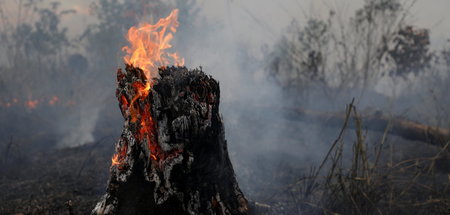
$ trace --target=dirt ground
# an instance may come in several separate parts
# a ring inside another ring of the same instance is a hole
[[[69,209],[68,204],[71,204],[74,214],[89,214],[100,197],[105,191],[113,145],[112,141],[104,141],[103,143],[91,144],[79,147],[56,150],[48,152],[31,155],[19,164],[12,157],[8,160],[4,160],[1,166],[0,188],[1,192],[0,197],[0,214],[40,214],[44,215],[57,214],[69,214]],[[15,162],[14,166],[10,165]]]

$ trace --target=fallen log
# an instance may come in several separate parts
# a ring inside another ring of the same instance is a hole
[[[141,69],[127,64],[126,72],[118,71],[118,87],[116,93],[125,122],[122,134],[116,145],[116,153],[113,158],[107,192],[96,206],[92,213],[98,215],[123,214],[175,214],[179,215],[188,214],[234,214],[239,215],[247,214],[248,208],[248,203],[237,183],[232,165],[229,159],[222,121],[219,112],[219,102],[220,92],[218,83],[212,78],[206,75],[200,70],[188,70],[184,67],[159,68],[160,78],[154,79],[151,86]]]
[[[366,129],[382,132],[386,131],[390,134],[402,137],[402,138],[415,141],[420,141],[432,144],[432,145],[441,146],[445,145],[450,139],[450,130],[443,128],[426,125],[399,117],[392,117],[384,115],[378,111],[379,112],[368,113],[364,113],[360,116],[364,123]],[[340,127],[344,124],[345,117],[345,113],[332,113],[309,110],[298,108],[284,108],[289,114],[288,118],[313,122],[319,122],[326,126]],[[351,122],[348,127],[353,129],[357,126]]]

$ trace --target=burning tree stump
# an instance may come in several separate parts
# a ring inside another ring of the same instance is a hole
[[[218,83],[200,70],[193,70],[189,71],[184,67],[159,68],[160,78],[152,80],[152,86],[140,68],[127,65],[125,73],[118,69],[118,87],[116,93],[125,122],[122,134],[116,145],[116,153],[113,158],[113,164],[110,169],[111,173],[107,191],[91,214],[114,214],[247,214],[247,208],[248,204],[238,185],[228,154],[223,125],[219,113],[219,100],[220,92]]]

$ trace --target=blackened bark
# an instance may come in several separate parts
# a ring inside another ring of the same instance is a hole
[[[188,70],[184,67],[160,68],[160,78],[153,80],[153,84],[148,94],[142,93],[148,81],[140,69],[127,65],[126,72],[118,71],[118,87],[116,92],[125,121],[123,132],[116,146],[116,153],[111,170],[111,175],[106,193],[91,214],[229,214],[247,214],[248,204],[237,183],[232,165],[229,159],[222,121],[219,112],[219,99],[220,95],[219,84],[212,78],[206,75],[200,70]]]

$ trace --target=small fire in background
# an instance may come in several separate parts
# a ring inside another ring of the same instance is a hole
[[[180,57],[176,52],[169,52],[168,49],[172,48],[171,42],[178,26],[179,26],[178,17],[179,9],[174,9],[167,17],[159,20],[156,24],[144,23],[139,25],[139,27],[131,27],[128,31],[126,37],[130,44],[122,49],[126,54],[123,59],[126,64],[142,69],[146,77],[146,83],[135,81],[132,85],[136,93],[134,97],[129,101],[123,95],[119,100],[123,112],[128,110],[131,116],[131,122],[136,123],[140,119],[139,125],[140,125],[139,133],[136,138],[140,141],[146,140],[150,152],[150,156],[154,161],[164,157],[154,139],[155,129],[155,124],[150,113],[151,107],[149,103],[144,101],[147,97],[153,83],[153,78],[157,77],[158,73],[158,68],[170,65],[184,66],[184,59]],[[120,165],[125,158],[127,149],[127,145],[123,145],[112,158],[112,165]],[[134,103],[139,100],[146,105],[143,109]]]
[[[56,96],[54,96],[49,100],[48,104],[51,105],[55,105],[59,100],[60,99]]]
[[[76,103],[72,100],[61,99],[60,97],[56,96],[50,96],[52,97],[34,98],[30,98],[26,100],[18,99],[19,98],[14,98],[7,100],[0,100],[0,107],[6,108],[15,107],[24,107],[31,110],[35,109],[39,107],[50,106],[66,106],[64,107],[72,106]]]
[[[26,103],[26,106],[30,109],[35,109],[39,103],[39,100],[35,99],[33,100],[32,98],[30,101],[29,99]]]

